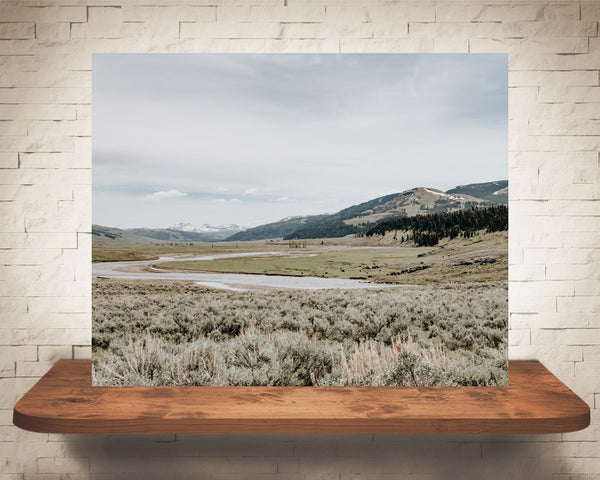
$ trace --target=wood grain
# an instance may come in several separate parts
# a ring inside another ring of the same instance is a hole
[[[550,433],[574,431],[588,427],[590,420],[590,408],[584,402],[537,361],[510,361],[508,387],[184,387],[91,387],[91,364],[89,360],[61,360],[14,406],[13,423],[26,430],[48,433],[347,433]]]

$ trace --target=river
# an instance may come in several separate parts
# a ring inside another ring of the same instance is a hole
[[[300,277],[273,275],[221,273],[175,272],[154,267],[152,266],[166,262],[189,261],[207,261],[217,259],[267,255],[280,256],[289,256],[289,253],[279,252],[252,252],[212,255],[176,257],[161,257],[157,260],[110,262],[93,263],[91,272],[94,277],[127,279],[132,280],[157,280],[192,281],[200,285],[214,288],[238,291],[243,291],[252,288],[301,289],[307,290],[328,289],[351,289],[382,288],[390,285],[377,284],[359,280],[347,279],[312,277]]]

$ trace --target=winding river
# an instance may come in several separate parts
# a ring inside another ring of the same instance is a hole
[[[158,280],[191,281],[201,285],[213,288],[242,291],[252,288],[301,289],[309,290],[326,289],[352,289],[381,288],[389,285],[375,284],[359,280],[315,277],[300,277],[273,275],[221,273],[178,272],[157,268],[152,266],[166,262],[189,261],[206,261],[218,259],[269,255],[276,256],[289,256],[289,253],[279,252],[252,252],[248,253],[239,253],[197,256],[193,257],[161,257],[157,260],[110,262],[93,263],[92,268],[93,277],[139,280]]]

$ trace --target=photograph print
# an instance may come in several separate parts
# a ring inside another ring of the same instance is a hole
[[[97,386],[501,386],[508,385],[508,281],[507,54],[93,54],[92,382]]]

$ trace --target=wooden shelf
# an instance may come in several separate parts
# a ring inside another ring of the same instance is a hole
[[[510,361],[508,387],[352,387],[91,387],[91,363],[87,360],[60,360],[14,407],[14,424],[26,430],[48,433],[354,433],[552,433],[574,431],[588,427],[590,420],[590,408],[537,361]]]

